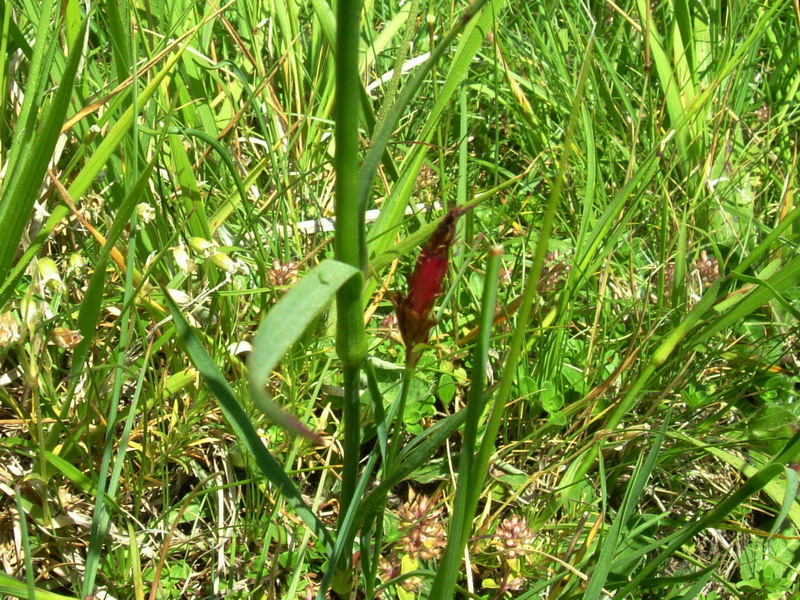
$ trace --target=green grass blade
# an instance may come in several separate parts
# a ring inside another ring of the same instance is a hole
[[[600,544],[594,568],[589,574],[589,581],[583,596],[583,600],[597,600],[601,595],[613,562],[614,555],[621,538],[625,534],[625,530],[634,508],[641,497],[644,487],[654,468],[663,442],[668,422],[665,420],[663,425],[648,453],[646,458],[641,457],[633,471],[634,476],[628,483],[621,507],[608,532]]]
[[[516,375],[518,363],[522,354],[523,344],[529,330],[529,321],[534,300],[538,292],[538,285],[554,222],[558,205],[560,201],[568,164],[572,153],[572,141],[575,128],[580,116],[583,95],[588,74],[593,45],[593,36],[588,41],[572,104],[571,113],[564,137],[557,175],[550,193],[532,266],[527,276],[516,325],[504,363],[503,371],[498,390],[494,398],[489,419],[480,449],[481,456],[478,463],[485,470],[488,466],[502,418]]]
[[[105,246],[101,249],[96,261],[94,270],[87,285],[85,294],[78,313],[77,324],[83,338],[73,352],[70,382],[61,414],[48,433],[46,447],[53,448],[58,442],[58,437],[62,430],[62,425],[71,404],[72,398],[79,381],[78,375],[83,371],[97,332],[97,326],[102,311],[107,271],[106,268],[110,254],[128,224],[131,216],[149,184],[149,177],[157,161],[155,156],[145,168],[136,182],[117,210],[107,236]]]
[[[395,462],[396,466],[366,498],[360,504],[355,524],[357,526],[378,507],[389,490],[410,475],[417,469],[428,461],[433,454],[464,422],[466,417],[466,410],[462,410],[445,418],[412,440],[400,453]]]
[[[735,306],[705,327],[700,330],[695,336],[691,338],[690,343],[694,345],[702,344],[714,335],[736,323],[740,322],[754,311],[769,302],[778,299],[780,295],[800,285],[800,257],[796,257],[756,288],[742,298]]]
[[[637,0],[641,21],[648,24],[646,30],[652,59],[655,64],[656,70],[665,98],[671,126],[675,129],[681,156],[689,158],[690,136],[687,130],[686,109],[683,98],[683,91],[676,77],[671,61],[664,48],[663,42],[655,28],[656,24],[653,19],[651,6],[641,0]],[[689,97],[689,101],[694,99]]]
[[[786,215],[776,227],[750,252],[746,258],[733,269],[734,272],[744,273],[756,262],[773,251],[777,242],[778,244],[780,239],[793,225],[800,216],[800,206],[796,206],[790,213]]]
[[[407,235],[370,261],[371,275],[382,270],[393,261],[406,255],[418,248],[430,237],[444,217],[443,216],[422,226],[415,231]],[[476,195],[472,200],[478,203],[487,203],[492,199],[496,197],[523,178],[527,172],[523,172],[482,193]],[[372,242],[376,238],[368,238],[368,242]]]
[[[479,22],[476,31],[472,31],[467,39],[472,40],[479,35],[483,39],[493,16],[502,6],[502,2],[495,1],[479,18],[475,18],[489,0],[479,0],[472,5],[441,42],[432,50],[429,58],[415,73],[396,98],[379,123],[359,174],[359,199],[362,211],[366,210],[366,206],[373,179],[390,138],[406,107],[414,97],[431,70],[462,31],[471,31],[475,26],[475,21]],[[468,44],[469,50],[458,53],[457,58],[451,65],[451,69],[437,104],[444,107],[443,98],[449,98],[454,92],[457,83],[463,80],[468,62],[462,62],[467,58],[471,60],[478,48],[472,44]],[[426,125],[430,131],[439,118],[428,120]]]
[[[789,467],[784,467],[784,475],[786,479],[785,490],[784,496],[780,506],[780,510],[776,516],[772,527],[770,530],[769,539],[773,538],[780,530],[786,520],[792,512],[797,512],[800,507],[797,501],[798,488],[800,483],[797,471],[793,468]]]
[[[45,71],[49,71],[52,61],[52,55],[48,51],[56,44],[55,39],[51,39],[49,44],[43,43],[36,43],[29,57],[31,61],[26,88],[25,97],[18,118],[18,124],[14,131],[10,149],[7,159],[8,176],[0,188],[4,197],[10,186],[16,177],[18,162],[29,147],[34,137],[37,113],[41,99],[42,78]],[[52,26],[51,17],[54,1],[46,0],[40,4],[40,8],[36,40],[48,40],[48,34]],[[8,19],[12,11],[4,5],[4,13]],[[11,31],[19,31],[15,23]],[[27,45],[24,36],[20,33],[23,42]]]
[[[83,25],[77,42],[70,51],[68,62],[57,91],[43,121],[43,125],[32,147],[23,157],[18,177],[14,178],[0,201],[0,231],[3,231],[5,238],[0,246],[0,280],[6,279],[25,227],[29,220],[50,160],[53,154],[71,100],[76,73],[82,57],[84,33],[88,24],[87,20]]]
[[[764,488],[764,492],[780,509],[772,529],[771,535],[775,533],[783,520],[789,518],[795,528],[800,529],[800,503],[796,499],[797,474],[791,469],[787,468],[785,472],[787,482],[771,481]],[[757,472],[757,468],[741,457],[722,448],[714,446],[708,446],[701,441],[691,436],[678,432],[671,432],[672,436],[685,441],[699,448],[705,449],[712,455],[723,461],[740,472],[746,477],[753,477]]]
[[[456,495],[452,509],[448,544],[430,591],[432,598],[452,598],[456,585],[464,550],[470,534],[479,495],[476,491],[482,489],[485,476],[484,466],[480,461],[480,456],[474,455],[478,442],[478,426],[485,407],[484,395],[486,372],[497,294],[497,282],[502,254],[501,248],[495,247],[490,250],[486,271],[481,310],[479,333],[473,352],[473,367],[465,420],[464,437],[460,458]]]
[[[318,436],[272,401],[265,387],[265,383],[286,352],[331,301],[342,286],[355,277],[360,283],[360,271],[355,267],[333,260],[325,260],[309,272],[271,308],[259,327],[253,342],[253,349],[248,358],[248,387],[254,402],[271,420],[292,433],[299,433],[315,441],[320,441]]]
[[[692,576],[698,578],[689,589],[684,594],[681,598],[681,600],[693,600],[699,596],[705,587],[714,575],[714,571],[713,569],[716,565],[712,564],[696,573]]]
[[[281,495],[303,521],[322,543],[329,552],[333,550],[333,541],[327,529],[306,503],[293,482],[282,468],[280,464],[265,447],[254,426],[240,405],[233,391],[219,370],[211,357],[202,345],[175,303],[165,291],[164,298],[176,325],[180,339],[189,357],[218,401],[224,415],[239,440],[247,449],[264,475],[277,488]]]
[[[128,340],[128,331],[132,324],[128,315],[133,310],[132,301],[134,294],[134,266],[136,235],[135,229],[129,239],[123,290],[123,306],[119,339],[109,361],[114,366],[112,374],[112,386],[105,419],[109,426],[105,432],[98,471],[98,493],[95,500],[81,594],[85,597],[93,594],[104,542],[107,534],[110,518],[105,500],[106,493],[111,496],[115,495],[122,461],[118,461],[110,474],[109,469],[113,456],[115,443],[119,445],[118,456],[125,457],[127,443],[127,436],[136,413],[136,407],[145,373],[144,367],[140,370],[137,385],[131,401],[130,410],[122,437],[118,442],[113,425],[117,423],[117,418],[122,397],[123,373]]]
[[[658,367],[664,364],[697,323],[705,316],[715,300],[719,292],[720,284],[718,283],[709,289],[681,322],[667,334],[651,356],[649,362],[611,414],[606,423],[606,428],[613,429],[619,424],[638,398],[639,394]]]
[[[701,531],[716,524],[766,486],[770,481],[784,472],[784,466],[781,462],[796,454],[800,449],[800,433],[797,433],[787,444],[779,455],[775,457],[774,461],[760,470],[743,484],[740,488],[729,494],[713,509],[705,514],[698,520],[685,526],[659,554],[648,562],[644,568],[625,586],[617,592],[616,596],[623,597],[628,593],[636,589],[647,579],[651,577],[658,567],[685,544]]]
[[[19,487],[14,490],[15,494],[17,513],[19,520],[20,542],[21,548],[23,555],[23,563],[25,568],[26,590],[28,597],[32,599],[36,597],[35,580],[35,574],[32,551],[26,515],[25,508]]]
[[[114,125],[70,185],[68,191],[71,198],[78,198],[87,191],[94,180],[125,138],[133,125],[135,116],[134,111],[135,105],[131,105]],[[30,245],[6,276],[0,279],[0,306],[10,296],[18,280],[23,274],[28,265],[52,232],[70,212],[66,206],[60,205],[55,207],[43,226]],[[188,40],[173,53],[162,68],[138,96],[138,106],[142,106],[151,97],[163,80],[170,72],[188,45]],[[11,256],[17,251],[15,246]],[[1,254],[5,247],[3,246],[0,250]],[[59,136],[55,133],[54,140]]]
[[[452,100],[452,96],[459,88],[476,54],[480,48],[496,16],[504,5],[504,0],[493,0],[483,10],[477,19],[471,19],[463,34],[450,65],[445,81],[420,133],[416,137],[418,143],[405,160],[400,179],[393,188],[390,195],[384,202],[378,219],[370,229],[370,255],[376,256],[386,252],[393,244],[393,237],[390,233],[400,224],[413,189],[415,181],[421,167],[426,150],[441,116]],[[379,156],[376,152],[368,154],[359,176],[359,191],[363,210],[366,201],[364,195],[368,193]],[[386,116],[385,127],[394,122],[399,115],[395,116],[394,111],[390,110]],[[396,100],[398,110],[405,102],[405,87]],[[381,144],[383,137],[376,135],[372,145]]]
[[[6,11],[6,0],[0,0],[0,18],[9,22],[8,31],[9,41],[13,43],[8,44],[8,50],[11,52],[20,49],[25,57],[33,63],[33,50],[19,28],[10,10]]]
[[[35,588],[35,597],[29,593],[27,585],[4,573],[0,573],[0,594],[5,594],[9,596],[26,600],[79,600],[75,597],[62,595],[39,588]]]
[[[336,541],[332,552],[328,560],[328,564],[320,584],[317,600],[325,600],[331,582],[336,573],[336,568],[345,549],[351,546],[355,531],[354,526],[360,521],[357,517],[362,508],[358,502],[352,502],[348,508],[344,516],[337,525]],[[373,452],[368,461],[360,477],[353,495],[354,498],[361,498],[364,494],[379,456],[379,452]]]

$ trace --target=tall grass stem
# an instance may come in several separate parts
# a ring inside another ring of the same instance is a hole
[[[480,486],[483,478],[475,468],[475,456],[474,452],[477,442],[479,422],[483,413],[485,384],[489,348],[496,303],[498,278],[503,248],[493,246],[490,250],[485,277],[478,337],[473,352],[473,366],[464,427],[464,437],[460,460],[456,494],[451,517],[449,539],[444,555],[431,589],[430,598],[440,598],[444,600],[452,598],[460,569],[461,558],[468,539],[474,514],[474,507],[469,504],[472,496],[471,491],[474,485]]]
[[[362,4],[360,0],[340,0],[337,7],[335,126],[336,221],[335,258],[364,271],[366,257],[365,224],[359,209],[358,194],[359,150],[359,91],[361,83],[359,77],[359,23]],[[340,503],[339,522],[341,526],[356,490],[358,473],[360,432],[359,411],[359,379],[360,365],[366,354],[366,337],[361,296],[363,279],[356,276],[341,287],[337,295],[337,322],[336,351],[344,366],[343,453],[342,490]],[[352,535],[343,549],[334,577],[334,590],[343,598],[349,598],[354,587],[351,544]]]

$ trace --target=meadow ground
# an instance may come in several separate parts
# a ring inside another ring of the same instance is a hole
[[[800,115],[800,5],[794,0],[523,1],[341,0],[126,1],[101,3],[5,0],[0,5],[0,559],[0,598],[259,598],[355,598],[586,599],[785,599],[797,593],[800,520],[798,493],[800,353],[800,210],[795,203]]]

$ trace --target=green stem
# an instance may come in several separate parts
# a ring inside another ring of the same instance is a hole
[[[582,99],[585,84],[591,64],[590,57],[592,53],[594,38],[590,37],[580,73],[571,113],[564,137],[559,165],[545,212],[532,268],[526,281],[517,321],[504,366],[499,388],[493,402],[487,424],[473,469],[474,478],[471,482],[470,491],[469,508],[477,505],[490,458],[494,450],[494,443],[515,377],[524,342],[528,334],[528,324],[552,230],[557,208],[565,180],[566,171],[571,151],[572,140]]]
[[[396,408],[392,410],[389,418],[389,422],[394,424],[391,437],[388,446],[388,453],[386,463],[383,470],[385,475],[393,470],[395,461],[402,444],[401,435],[404,428],[404,415],[407,398],[415,367],[415,361],[411,362],[407,361],[403,376],[401,391],[398,399]]]
[[[359,37],[359,19],[361,8],[361,0],[339,0],[337,19],[336,74],[335,119],[335,139],[336,147],[334,161],[336,176],[336,203],[335,212],[337,228],[335,243],[335,252],[337,260],[365,269],[365,225],[360,215],[358,199],[359,143],[358,133],[359,119],[359,100],[358,91],[360,84],[358,68]],[[339,303],[339,317],[344,310],[346,317],[339,327],[348,327],[348,334],[363,328],[362,307],[358,307],[359,328],[348,319],[354,311],[351,302]],[[353,300],[360,302],[360,287]],[[343,293],[347,300],[351,294]],[[341,351],[337,342],[337,351]],[[350,352],[344,352],[348,358]],[[359,363],[363,356],[358,356]]]
[[[344,440],[343,438],[344,460],[342,475],[342,493],[339,517],[341,522],[350,504],[353,500],[353,496],[357,483],[359,456],[360,434],[359,427],[360,423],[358,386],[359,370],[358,366],[346,366],[344,372],[344,382],[345,394],[343,416]]]
[[[484,284],[479,331],[473,353],[473,364],[459,469],[456,494],[453,505],[448,544],[432,586],[429,598],[450,599],[453,595],[460,564],[469,535],[477,503],[472,503],[474,488],[482,489],[484,471],[479,464],[475,464],[475,450],[478,434],[478,424],[483,413],[486,369],[497,294],[497,283],[502,254],[501,247],[494,247],[490,249]]]
[[[402,445],[402,433],[404,429],[404,415],[407,398],[416,363],[411,350],[407,354],[407,358],[399,397],[386,418],[386,423],[393,424],[391,438],[388,442],[386,452],[384,456],[383,477],[388,478],[390,473],[394,470],[396,460]],[[383,524],[385,500],[385,494],[375,512],[366,518],[362,535],[374,528],[374,533],[372,541],[373,553],[369,572],[365,572],[366,584],[366,596],[367,600],[374,598],[375,589],[374,582],[380,558],[380,551],[383,540]],[[362,543],[362,552],[367,550],[366,545]]]
[[[358,194],[359,151],[358,124],[358,89],[360,84],[358,66],[360,0],[341,0],[338,5],[337,24],[335,122],[335,135],[336,149],[334,161],[336,176],[336,202],[335,211],[336,221],[335,258],[340,261],[364,270],[366,253],[365,225],[359,211]],[[361,294],[362,281],[356,277],[341,287],[337,295],[337,328],[336,351],[345,366],[359,366],[366,355],[366,342]]]
[[[337,12],[335,127],[336,217],[335,258],[364,271],[366,254],[365,225],[359,210],[358,196],[359,142],[358,132],[360,83],[358,61],[361,0],[339,0]],[[338,525],[340,529],[356,492],[360,454],[359,389],[360,366],[366,354],[366,339],[361,295],[363,279],[354,277],[337,291],[337,324],[336,351],[344,366],[343,451],[342,490]],[[348,536],[339,558],[333,584],[334,591],[342,598],[351,598],[355,585],[352,566],[352,536]]]
[[[362,545],[361,549],[363,558],[365,551],[370,551],[369,563],[368,568],[364,568],[365,583],[364,596],[366,600],[374,600],[376,591],[375,581],[376,581],[380,563],[381,549],[383,542],[383,510],[373,517],[367,519],[362,529]]]
[[[464,451],[451,527],[451,538],[440,568],[433,583],[430,597],[439,600],[448,600],[453,597],[457,575],[457,570],[468,536],[467,529],[477,508],[491,456],[494,452],[496,438],[511,390],[527,333],[531,310],[537,293],[538,284],[565,179],[574,130],[590,65],[590,58],[594,38],[590,38],[580,74],[570,117],[563,141],[563,149],[558,168],[544,216],[531,271],[526,281],[516,327],[504,365],[500,385],[492,404],[480,445],[474,456]],[[468,415],[465,431],[465,442],[476,435]],[[471,389],[468,412],[480,401],[476,387],[474,394]],[[472,386],[479,385],[485,374],[475,372],[473,376]],[[476,346],[476,366],[481,357],[478,351],[483,349]],[[483,309],[491,312],[493,305],[487,308],[485,299]]]
[[[355,501],[355,495],[358,477],[358,468],[360,456],[360,425],[359,402],[359,366],[346,366],[344,368],[344,384],[345,394],[343,412],[343,427],[344,431],[342,483],[339,513],[337,527],[340,536],[343,532],[343,524],[351,503]],[[340,596],[345,597],[353,590],[352,552],[354,535],[348,534],[340,555],[336,575],[334,579],[334,588]]]

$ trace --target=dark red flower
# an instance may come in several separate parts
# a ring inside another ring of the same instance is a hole
[[[414,270],[408,280],[408,291],[406,295],[396,294],[393,298],[396,310],[399,330],[407,349],[407,356],[412,357],[414,346],[427,342],[430,331],[436,321],[429,315],[437,299],[442,293],[443,284],[449,261],[449,250],[454,240],[456,223],[459,217],[474,205],[464,207],[454,207],[446,215],[421,251]]]

